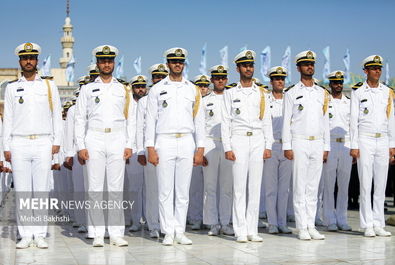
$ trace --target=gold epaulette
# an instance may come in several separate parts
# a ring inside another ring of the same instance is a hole
[[[237,83],[232,83],[225,86],[226,89],[230,89],[237,86]]]
[[[200,103],[201,95],[200,88],[197,86],[195,87],[196,89],[195,102],[193,108],[193,118],[195,118],[198,112]]]

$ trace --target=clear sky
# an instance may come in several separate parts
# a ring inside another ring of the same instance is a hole
[[[189,77],[197,76],[200,60],[201,47],[207,42],[207,67],[220,63],[219,50],[227,44],[229,48],[229,57],[231,72],[231,81],[235,81],[236,76],[232,60],[244,45],[258,53],[270,44],[272,52],[272,66],[281,64],[281,56],[289,44],[292,50],[292,60],[299,51],[310,49],[317,52],[318,58],[316,73],[318,79],[322,78],[323,58],[322,49],[329,45],[331,49],[331,70],[344,69],[342,59],[348,47],[351,52],[351,72],[362,74],[360,65],[363,58],[373,54],[379,54],[390,62],[391,77],[395,77],[395,18],[395,1],[389,0],[292,0],[272,1],[262,0],[192,1],[168,0],[164,1],[110,0],[71,0],[71,20],[74,27],[73,35],[75,39],[74,54],[76,61],[76,78],[86,73],[86,69],[90,62],[92,48],[102,44],[110,44],[119,48],[121,55],[125,56],[124,70],[128,80],[135,74],[133,62],[136,57],[142,56],[142,74],[146,74],[149,66],[163,61],[162,56],[164,50],[176,46],[185,47],[189,52],[190,69]],[[59,67],[58,61],[61,56],[60,40],[66,12],[66,0],[1,0],[0,31],[0,67],[18,67],[17,58],[14,54],[15,47],[23,42],[36,42],[42,46],[41,60],[51,53],[52,59],[52,67]],[[261,79],[258,61],[255,75]],[[293,81],[297,81],[297,72],[293,68]]]

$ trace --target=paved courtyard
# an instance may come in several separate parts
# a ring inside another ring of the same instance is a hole
[[[147,231],[143,231],[126,235],[125,239],[130,243],[128,248],[120,248],[108,245],[109,241],[105,239],[105,248],[95,248],[91,246],[92,240],[85,239],[83,234],[78,234],[70,224],[62,226],[53,225],[49,226],[49,249],[45,250],[34,248],[15,250],[16,228],[12,192],[7,197],[3,206],[0,210],[1,221],[0,256],[0,264],[29,264],[33,265],[44,264],[58,265],[71,264],[223,264],[391,264],[395,264],[395,236],[389,238],[364,238],[358,228],[358,211],[349,211],[349,223],[353,228],[353,232],[339,232],[335,233],[323,231],[326,237],[325,241],[301,241],[297,239],[295,234],[289,235],[269,235],[266,229],[260,229],[260,235],[264,238],[264,243],[236,243],[233,237],[207,237],[207,230],[196,232],[188,230],[187,234],[193,241],[193,245],[189,246],[176,245],[169,247],[162,246],[159,241],[150,239]],[[391,232],[395,235],[395,227],[387,227]],[[394,207],[389,207],[389,213],[394,213]],[[388,205],[393,206],[392,199]],[[295,223],[291,223],[292,231]],[[318,230],[324,230],[322,226]]]

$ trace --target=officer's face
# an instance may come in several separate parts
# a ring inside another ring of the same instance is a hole
[[[207,95],[209,88],[209,86],[207,85],[199,85],[199,88],[202,96],[203,96]]]
[[[146,94],[147,90],[145,85],[136,85],[134,86],[133,87],[133,94],[136,95],[140,98],[144,96]]]
[[[152,76],[152,80],[153,84],[156,84],[157,83],[166,77],[165,75],[161,75],[155,74],[153,75]]]
[[[285,77],[272,77],[271,79],[271,83],[272,87],[275,92],[282,92],[284,88],[285,84]]]
[[[307,76],[312,77],[314,74],[315,70],[315,66],[314,62],[301,62],[298,66],[297,68],[299,72],[300,72],[302,76]]]
[[[110,75],[113,73],[115,62],[114,64],[114,59],[110,58],[103,58],[101,59],[97,59],[97,66],[99,70],[100,74],[106,75]]]
[[[376,81],[376,82],[380,80],[381,75],[382,71],[382,68],[379,66],[372,66],[364,69],[365,74],[367,75],[367,79],[372,81]]]
[[[343,81],[330,81],[329,85],[331,89],[332,92],[337,93],[341,93],[343,89]]]
[[[184,64],[185,64],[183,60],[168,60],[168,61],[167,65],[171,73],[179,75],[183,73],[182,72],[184,68]]]
[[[240,74],[241,79],[242,78],[246,78],[249,79],[253,77],[254,71],[254,63],[241,63],[237,65],[237,70]]]
[[[214,89],[218,91],[222,91],[224,90],[226,85],[228,81],[227,77],[225,76],[213,76],[211,79],[212,84],[213,82]]]
[[[37,56],[31,55],[22,55],[24,56],[20,56],[19,64],[23,72],[35,72],[37,69],[37,65],[38,61]]]

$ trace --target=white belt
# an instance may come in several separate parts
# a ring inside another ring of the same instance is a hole
[[[191,133],[162,133],[164,134],[159,134],[157,135],[162,135],[172,137],[179,138],[189,135],[191,135]]]
[[[275,138],[274,143],[277,143],[282,144],[282,139],[278,139],[276,140]]]
[[[315,140],[321,140],[324,138],[321,136],[312,136],[302,135],[294,134],[293,133],[292,138],[306,140],[312,141]]]
[[[348,141],[349,141],[349,138],[347,137],[331,137],[331,142],[345,143],[343,142]]]
[[[223,138],[219,137],[208,136],[206,137],[215,141],[222,141],[222,139]]]
[[[371,137],[376,138],[386,137],[387,135],[387,133],[368,133],[360,132],[359,135]]]
[[[264,133],[260,130],[253,130],[249,131],[232,131],[232,133],[233,135],[248,136],[262,135]]]
[[[21,138],[33,140],[40,138],[47,137],[50,135],[48,134],[34,134],[30,135],[14,135],[11,137],[16,138]]]
[[[101,128],[89,127],[89,130],[99,132],[108,133],[115,132],[119,132],[125,130],[125,127],[111,128]]]

